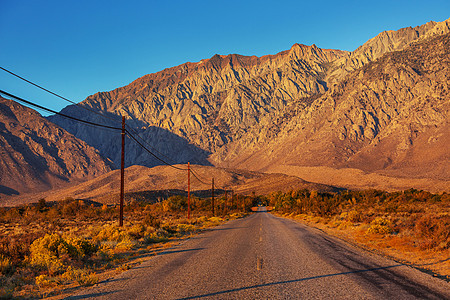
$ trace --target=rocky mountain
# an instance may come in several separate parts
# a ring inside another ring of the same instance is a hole
[[[33,192],[45,190],[53,187],[66,185],[70,181],[85,180],[107,172],[111,170],[111,163],[100,156],[99,152],[63,129],[47,120],[38,113],[13,101],[0,97],[0,196],[13,195],[25,192]]]
[[[129,125],[135,128],[145,140],[150,141],[157,151],[172,159],[172,163],[184,163],[188,161],[200,164],[208,164],[209,155],[218,151],[232,142],[242,139],[250,130],[270,124],[274,114],[277,114],[293,103],[300,101],[302,105],[307,106],[309,97],[325,92],[328,88],[323,80],[326,75],[326,65],[345,53],[337,50],[323,50],[314,46],[294,45],[290,50],[272,56],[256,57],[248,57],[237,55],[220,56],[216,55],[210,59],[195,63],[188,63],[140,78],[129,85],[112,91],[99,93],[89,97],[80,104],[101,112],[109,118],[93,114],[89,114],[75,106],[69,106],[61,112],[104,124],[117,125],[119,121],[118,115],[126,115]],[[103,134],[81,124],[62,119],[58,116],[54,116],[49,119],[60,125],[98,149],[118,165],[120,160],[117,139],[112,133]],[[138,146],[130,141],[127,145],[128,158],[127,165],[138,164],[149,166],[160,164]],[[115,116],[117,121],[112,121]]]
[[[267,171],[280,166],[328,167],[337,169],[352,168],[393,176],[424,177],[448,180],[448,106],[450,101],[448,91],[448,70],[450,19],[440,23],[432,22],[412,28],[383,32],[352,52],[321,49],[315,46],[295,45],[289,50],[277,54],[260,57],[249,57],[237,55],[217,56],[195,63],[188,63],[139,78],[127,86],[90,96],[80,104],[104,115],[88,114],[75,106],[65,107],[64,113],[104,124],[119,124],[120,115],[127,116],[127,123],[160,154],[170,159],[170,163],[192,163]],[[51,120],[85,141],[118,164],[120,155],[118,137],[109,132],[104,133],[53,115]],[[127,141],[127,165],[138,164],[149,166],[162,164],[132,141]]]
[[[369,172],[377,171],[398,177],[426,177],[446,180],[450,180],[450,152],[448,148],[450,141],[449,113],[450,103],[449,81],[450,77],[450,34],[445,34],[411,46],[404,50],[389,53],[349,74],[346,78],[317,99],[306,109],[298,110],[278,127],[279,133],[256,153],[240,156],[243,160],[235,163],[247,168],[257,165],[260,170],[275,164],[281,165],[326,166],[337,168],[354,168]]]

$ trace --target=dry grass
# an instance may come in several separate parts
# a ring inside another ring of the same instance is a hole
[[[224,199],[217,198],[216,217],[211,216],[209,200],[193,199],[191,219],[186,219],[186,197],[176,196],[158,203],[134,202],[127,205],[124,212],[125,218],[123,227],[118,226],[118,208],[113,206],[98,206],[70,198],[50,206],[43,199],[36,205],[0,209],[0,298],[33,298],[52,297],[61,298],[74,291],[77,287],[93,285],[103,278],[128,269],[144,258],[148,259],[165,248],[206,228],[220,224],[228,219],[241,217],[243,213],[236,206],[224,208]],[[251,200],[246,207],[251,206]]]
[[[299,191],[294,193],[274,194],[268,199],[280,215],[292,218],[316,227],[366,248],[421,269],[428,270],[445,279],[450,280],[450,194],[433,194],[423,191],[411,190],[391,193],[373,190],[355,192],[348,191],[340,194],[331,194],[309,193],[309,191]]]

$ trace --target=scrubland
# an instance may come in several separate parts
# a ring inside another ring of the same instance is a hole
[[[355,191],[345,191],[337,194],[311,192],[307,190],[294,191],[286,193],[273,193],[264,200],[274,207],[274,212],[285,217],[291,218],[318,228],[330,234],[335,235],[367,249],[389,257],[401,262],[432,273],[436,276],[449,281],[450,277],[450,195],[446,193],[437,194],[411,189],[401,192],[387,192],[375,190]]]
[[[212,213],[210,199],[192,198],[191,218],[187,219],[187,198],[180,196],[174,196],[160,202],[132,201],[124,207],[124,227],[118,227],[118,207],[105,205],[69,198],[56,203],[46,203],[44,198],[34,205],[0,209],[0,299],[17,298],[42,298],[46,297],[61,298],[75,291],[81,286],[93,285],[105,278],[127,269],[142,260],[156,254],[173,245],[178,241],[209,227],[218,225],[226,220],[240,217],[251,208],[251,200],[241,196],[239,207],[229,199],[227,203],[223,197],[216,200],[214,217]]]
[[[118,207],[69,198],[55,203],[47,203],[43,198],[38,204],[0,209],[0,298],[62,298],[76,291],[78,287],[92,285],[127,269],[175,244],[179,241],[201,231],[230,219],[242,217],[255,205],[266,204],[272,208],[272,212],[318,228],[330,234],[338,236],[362,247],[425,270],[429,270],[447,281],[450,277],[450,195],[445,193],[436,194],[415,190],[399,192],[387,192],[375,190],[357,191],[345,191],[338,193],[321,193],[304,189],[285,193],[275,192],[265,196],[250,196],[218,197],[215,202],[215,210],[213,216],[210,198],[204,199],[193,197],[191,204],[191,218],[187,220],[187,198],[182,196],[174,196],[156,203],[148,201],[142,196],[125,204],[123,228],[118,226]]]

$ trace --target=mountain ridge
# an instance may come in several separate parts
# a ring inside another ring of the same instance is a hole
[[[15,195],[22,193],[39,191],[67,185],[71,181],[76,182],[102,174],[111,170],[111,163],[101,157],[97,150],[89,146],[84,142],[76,138],[60,127],[43,118],[39,113],[16,102],[0,97],[0,195]]]
[[[417,64],[411,60],[398,67],[402,63],[397,56],[408,55],[407,49],[419,49],[421,44],[433,49],[433,43],[450,32],[449,19],[442,22],[431,22],[418,26],[382,32],[351,52],[295,44],[289,49],[274,55],[261,56],[219,55],[194,63],[190,62],[138,78],[129,85],[90,96],[80,103],[118,120],[120,115],[125,115],[130,126],[134,127],[141,137],[151,142],[157,151],[172,159],[171,163],[193,162],[226,167],[264,170],[272,164],[287,163],[306,166],[327,166],[335,168],[359,167],[365,171],[400,176],[423,176],[416,171],[422,168],[419,157],[427,158],[425,151],[428,141],[443,133],[444,139],[438,139],[440,148],[447,137],[445,124],[434,119],[429,126],[439,126],[435,133],[428,132],[412,139],[415,129],[407,130],[407,126],[418,126],[418,115],[413,113],[415,107],[425,107],[432,117],[448,119],[447,108],[441,105],[448,98],[446,86],[437,94],[438,82],[445,77],[446,69],[439,73],[442,78],[433,78],[427,68],[420,71],[420,64],[408,69],[408,64]],[[103,155],[118,163],[119,154],[116,136],[99,134],[57,116],[48,118],[98,149]],[[447,162],[446,151],[428,161],[425,175],[434,178],[446,178]],[[126,164],[139,164],[151,167],[161,164],[130,141],[126,151],[133,154]],[[399,97],[411,97],[418,96],[415,105],[397,104]],[[434,98],[434,103],[445,110],[440,114],[426,102],[427,94]],[[96,115],[83,114],[83,118],[96,122],[111,122]],[[75,106],[67,106],[62,112],[75,116],[81,112]],[[334,114],[337,108],[344,116],[349,108],[351,116],[327,118],[328,114]],[[427,51],[420,52],[417,60],[427,59]],[[448,51],[441,46],[441,56],[448,57]],[[380,112],[380,117],[370,106],[370,100]],[[356,89],[349,88],[349,81],[358,84]],[[429,63],[428,68],[438,68],[438,63]],[[393,103],[397,106],[402,112],[392,110]],[[444,159],[444,167],[438,167],[440,159]],[[355,102],[350,95],[357,95],[360,99]],[[383,151],[376,151],[374,145],[380,145]],[[339,101],[344,101],[350,107],[344,108]],[[393,95],[382,94],[387,88]],[[379,80],[368,75],[377,73]],[[377,72],[370,70],[374,65],[378,68]],[[380,94],[384,96],[383,101],[376,97]],[[379,154],[386,151],[393,155]],[[401,170],[409,169],[404,175]],[[407,93],[413,87],[414,93]],[[373,158],[368,164],[364,162]]]

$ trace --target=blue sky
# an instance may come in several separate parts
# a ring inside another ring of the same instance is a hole
[[[429,21],[442,21],[450,17],[450,0],[409,1],[397,0],[383,1],[247,1],[243,0],[213,1],[152,1],[40,0],[0,0],[0,65],[73,101],[80,102],[90,95],[100,91],[108,91],[128,84],[141,76],[190,61],[195,62],[217,54],[268,55],[289,49],[294,43],[351,51],[384,30],[396,30],[404,27],[421,25]],[[39,90],[0,70],[0,89],[59,111],[68,103]]]

